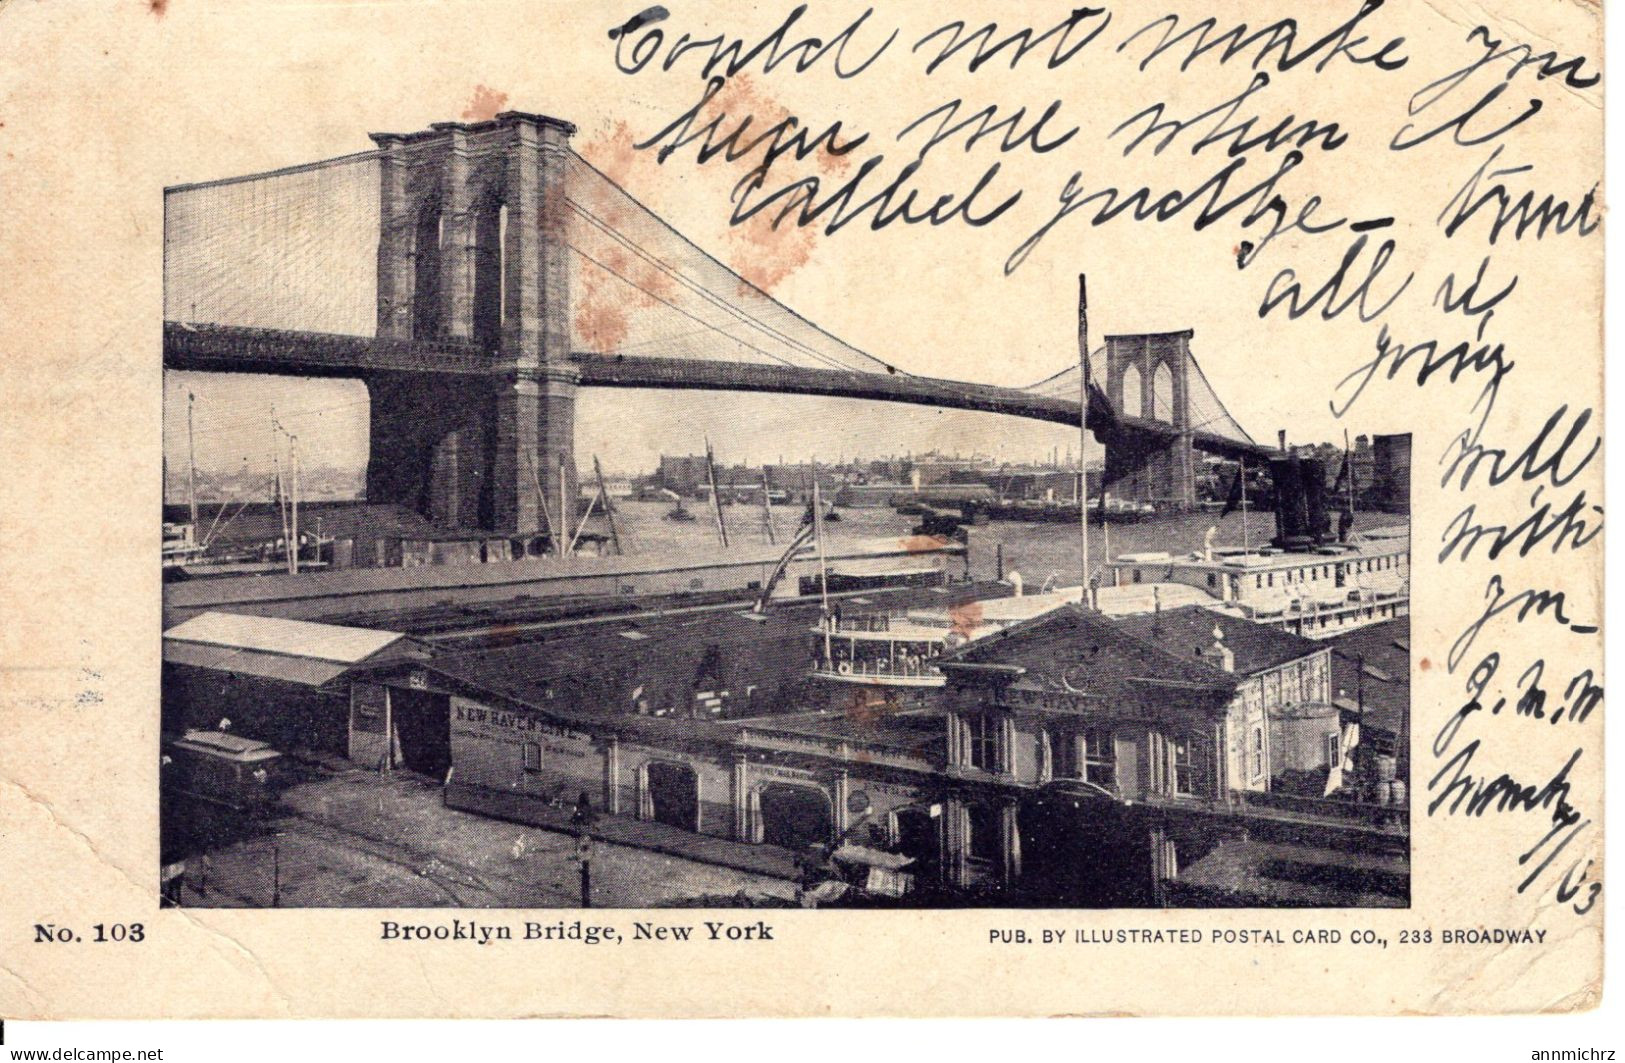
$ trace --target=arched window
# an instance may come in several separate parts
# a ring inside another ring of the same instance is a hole
[[[474,258],[473,331],[475,341],[483,347],[493,348],[499,343],[505,312],[505,249],[506,205],[488,199],[478,208],[474,221],[473,254]]]
[[[1172,374],[1166,362],[1160,362],[1153,374],[1152,393],[1153,400],[1152,417],[1159,420],[1174,421],[1174,392]]]
[[[415,235],[414,257],[413,337],[420,339],[434,338],[440,334],[440,280],[443,221],[438,201],[431,199],[419,210]]]
[[[1136,366],[1130,364],[1125,370],[1122,377],[1122,414],[1126,416],[1141,416],[1143,412],[1143,390],[1141,374]]]
[[[498,220],[499,298],[500,321],[505,324],[508,318],[507,257],[508,228],[509,216],[507,207],[505,203],[498,208]]]

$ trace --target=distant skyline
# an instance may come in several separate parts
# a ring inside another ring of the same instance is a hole
[[[992,454],[1011,462],[1048,461],[1053,450],[1077,452],[1077,429],[1000,415],[850,399],[722,393],[583,389],[577,401],[577,460],[585,469],[594,455],[616,476],[653,473],[662,454],[701,454],[708,435],[718,461],[728,465],[864,458],[934,451]],[[326,467],[363,482],[368,456],[369,400],[362,382],[249,374],[165,372],[164,443],[169,501],[183,501],[188,463],[187,394],[193,395],[193,432],[199,477],[259,478],[268,498],[274,438],[285,463],[295,435],[305,472]],[[1099,458],[1104,450],[1091,439],[1087,457]],[[273,415],[284,431],[273,434]],[[201,501],[221,501],[206,494],[200,490]]]

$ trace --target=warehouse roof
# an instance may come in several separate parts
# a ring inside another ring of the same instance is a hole
[[[1201,701],[1224,700],[1234,691],[1238,678],[1190,657],[1178,656],[1132,635],[1111,619],[1076,605],[1069,605],[969,643],[939,659],[941,668],[968,677],[990,666],[1029,687],[1066,692],[1107,702],[1137,703],[1154,689],[1161,695],[1176,688]]]
[[[252,650],[346,663],[357,663],[405,637],[399,633],[287,619],[207,611],[164,632],[165,641],[196,643],[226,648]]]
[[[1276,627],[1197,606],[1186,606],[1157,612],[1126,615],[1116,618],[1114,622],[1135,636],[1154,643],[1175,655],[1196,657],[1196,650],[1213,646],[1216,630],[1222,632],[1224,643],[1234,655],[1235,672],[1247,674],[1268,670],[1324,649],[1323,645]],[[1203,662],[1217,669],[1210,657]]]
[[[991,666],[1025,687],[1069,693],[1105,704],[1165,704],[1178,699],[1217,706],[1227,700],[1243,677],[1325,649],[1314,642],[1197,607],[1127,618],[1112,618],[1076,605],[1069,605],[972,642],[940,659],[940,666],[965,678]],[[1234,672],[1224,669],[1213,651],[1216,627],[1235,656]]]
[[[1408,617],[1402,617],[1343,633],[1329,640],[1333,647],[1332,676],[1334,699],[1341,707],[1359,712],[1358,699],[1363,695],[1363,724],[1389,732],[1408,745],[1408,725],[1410,694],[1410,627]]]
[[[357,665],[407,657],[416,646],[399,633],[275,618],[211,612],[194,617],[163,633],[163,658],[164,662],[314,686],[325,685]]]

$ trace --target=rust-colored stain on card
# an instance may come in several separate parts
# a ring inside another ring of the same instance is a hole
[[[927,553],[934,553],[939,551],[943,548],[945,540],[936,536],[919,534],[900,537],[897,541],[900,548],[910,554]]]
[[[463,120],[478,122],[489,121],[505,108],[509,99],[509,94],[495,90],[487,86],[481,84],[476,86],[469,103],[461,113]]]
[[[816,168],[825,176],[838,176],[851,167],[848,159],[821,147],[801,161],[789,146],[801,123],[748,74],[733,76],[697,109],[686,134],[697,139],[681,151],[685,158],[708,148],[716,152],[711,160],[731,167],[741,185],[770,178],[775,185],[793,181],[789,168],[799,162]],[[593,251],[596,262],[582,272],[574,324],[578,339],[590,350],[611,354],[627,341],[637,311],[657,307],[677,294],[674,276],[624,247],[611,245]],[[776,208],[729,227],[720,244],[701,245],[741,277],[736,296],[743,298],[772,291],[809,261],[819,236],[817,228],[773,223],[779,212]],[[625,121],[616,121],[597,136],[578,142],[579,154],[623,189],[653,182],[659,171],[655,148],[638,149],[639,137]],[[620,232],[636,230],[636,208],[606,190],[597,195],[581,190],[595,201],[582,204],[605,228]]]
[[[981,603],[973,601],[949,608],[949,617],[953,633],[969,638],[974,637],[983,620],[984,611]]]

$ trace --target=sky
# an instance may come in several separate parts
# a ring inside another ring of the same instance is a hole
[[[1267,273],[1234,268],[1234,233],[1195,233],[1179,226],[1058,229],[1012,276],[1001,269],[1016,241],[1045,215],[1050,190],[1073,160],[1028,160],[1022,214],[1002,227],[852,227],[837,234],[726,223],[734,174],[631,148],[689,95],[678,88],[664,103],[628,96],[595,120],[585,100],[569,110],[582,121],[573,148],[694,243],[829,333],[908,372],[1020,388],[1076,363],[1076,276],[1090,275],[1090,328],[1096,346],[1105,335],[1194,330],[1192,349],[1224,403],[1256,440],[1269,441],[1285,426],[1295,442],[1340,438],[1344,425],[1326,410],[1328,372],[1303,373],[1311,360],[1344,370],[1362,356],[1370,337],[1346,323],[1325,330],[1258,321],[1257,298]],[[376,310],[377,192],[377,165],[359,161],[169,196],[165,223],[186,238],[170,240],[165,271],[165,318],[370,335]],[[1002,461],[1042,460],[1077,444],[1077,430],[1014,418],[902,405],[811,397],[583,389],[577,405],[577,452],[583,466],[596,454],[607,470],[630,475],[654,469],[662,453],[699,453],[707,436],[724,463],[882,456],[934,450],[994,454]],[[167,373],[164,441],[171,482],[187,467],[186,394],[193,394],[196,462],[203,471],[270,470],[272,406],[287,432],[297,434],[307,461],[359,472],[366,467],[368,410],[364,385],[351,381]],[[354,129],[323,126],[320,145],[259,144],[256,152],[186,179],[244,173],[364,150],[363,128],[415,128],[428,123],[392,113],[358,117]],[[983,164],[978,155],[938,154],[916,178],[922,193],[971,188]],[[631,318],[634,332],[668,310],[624,291],[617,313]],[[775,88],[797,112],[821,109],[813,86],[791,82]],[[290,222],[280,205],[301,197],[324,207],[304,222]],[[1395,431],[1370,402],[1353,432]],[[595,293],[577,279],[574,325]],[[667,335],[696,332],[692,321],[676,320]],[[764,86],[741,77],[741,94],[760,94]],[[781,103],[753,99],[751,105],[770,115]],[[1106,119],[1076,111],[1085,124]]]

